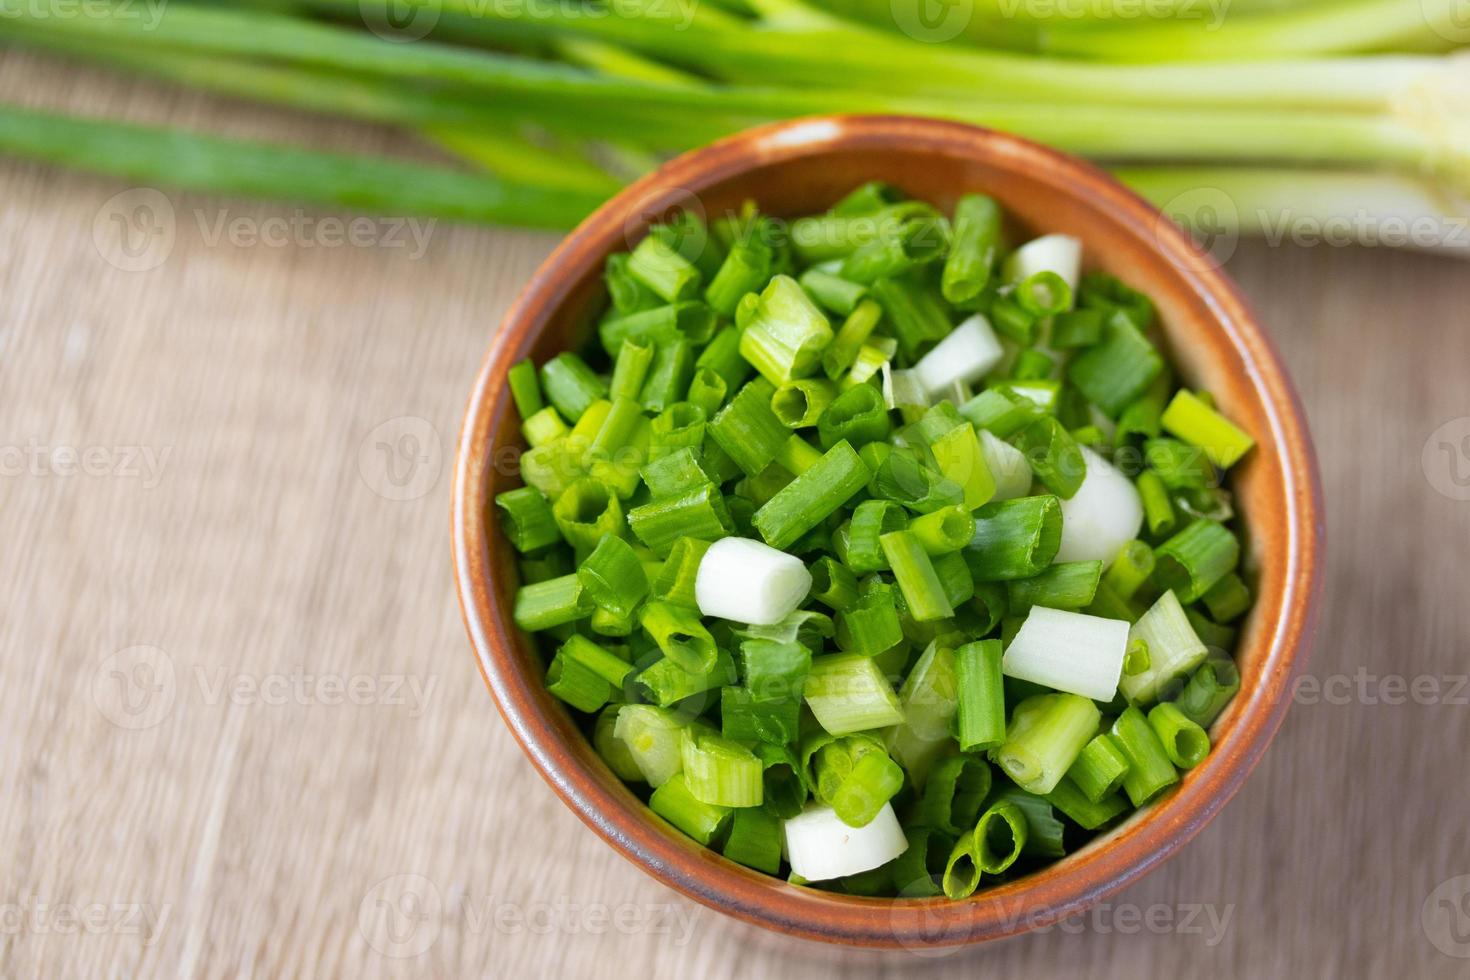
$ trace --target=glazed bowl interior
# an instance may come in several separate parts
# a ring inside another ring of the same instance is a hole
[[[1290,679],[1310,633],[1316,594],[1320,527],[1315,465],[1299,406],[1275,354],[1228,280],[1149,206],[1091,166],[1020,139],[955,124],[892,117],[834,117],[766,126],[680,158],[612,200],[575,231],[542,266],[507,316],[481,371],[466,420],[455,474],[453,532],[462,606],[483,673],[509,726],[544,776],[573,809],[622,853],[679,891],[741,919],[808,938],[868,946],[916,947],[981,941],[1047,924],[1099,900],[1145,873],[1192,837],[1232,794],[1263,752],[1287,705]],[[504,376],[511,363],[582,347],[606,302],[600,274],[606,256],[634,245],[650,224],[684,206],[713,219],[755,199],[765,214],[792,216],[818,212],[865,180],[884,180],[947,211],[961,194],[977,190],[995,197],[1010,217],[1013,238],[1062,231],[1083,240],[1086,268],[1109,272],[1154,298],[1169,354],[1183,383],[1212,392],[1223,411],[1256,438],[1258,447],[1231,472],[1237,504],[1245,519],[1247,571],[1260,597],[1242,628],[1237,654],[1243,688],[1213,728],[1214,751],[1167,796],[1052,866],[961,901],[869,899],[797,887],[739,866],[688,839],[656,816],[603,764],[566,710],[544,690],[542,661],[510,619],[516,579],[515,555],[500,533],[491,500],[519,483],[514,462],[522,440]]]

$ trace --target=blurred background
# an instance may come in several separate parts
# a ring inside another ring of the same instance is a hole
[[[1470,801],[1459,758],[1470,737],[1470,616],[1461,569],[1470,534],[1469,264],[1470,108],[1470,8],[1450,0],[823,0],[635,0],[609,5],[567,0],[234,0],[0,0],[0,578],[8,601],[0,622],[0,977],[568,975],[967,976],[975,974],[1464,976],[1470,968]],[[781,940],[733,923],[664,889],[587,832],[535,774],[496,715],[458,620],[447,536],[449,465],[466,394],[500,316],[564,228],[666,155],[764,119],[834,110],[916,112],[1006,128],[1100,160],[1157,203],[1239,281],[1282,351],[1309,410],[1325,484],[1329,568],[1319,638],[1278,739],[1236,799],[1168,865],[1096,909],[1044,931],[968,952],[854,954]]]

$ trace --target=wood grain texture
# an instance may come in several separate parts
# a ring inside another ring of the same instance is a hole
[[[156,268],[133,272],[114,266],[118,184],[5,161],[0,166],[0,583],[8,602],[0,619],[0,976],[653,976],[846,978],[903,975],[1465,976],[1470,918],[1430,898],[1441,883],[1470,872],[1462,754],[1470,738],[1469,617],[1460,567],[1470,532],[1467,429],[1435,430],[1470,413],[1464,312],[1470,269],[1447,260],[1353,249],[1242,247],[1229,264],[1281,346],[1310,411],[1327,490],[1329,570],[1322,627],[1307,684],[1264,762],[1226,810],[1177,858],[1092,916],[976,951],[935,956],[854,954],[775,939],[682,900],[621,859],[578,823],[522,758],[485,693],[459,623],[448,559],[448,458],[472,375],[502,311],[553,241],[549,236],[435,225],[421,257],[410,248],[210,243],[219,219],[298,220],[296,208],[167,192],[176,239]],[[2,90],[28,102],[384,151],[404,146],[387,132],[282,116],[5,55],[0,64]],[[1392,677],[1434,679],[1434,704],[1401,703]]]

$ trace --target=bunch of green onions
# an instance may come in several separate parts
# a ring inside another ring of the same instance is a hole
[[[1081,243],[1055,233],[1007,250],[997,203],[981,194],[962,197],[951,217],[876,182],[857,188],[829,211],[784,224],[748,205],[709,224],[682,212],[606,263],[607,307],[586,350],[515,365],[508,378],[528,447],[519,464],[525,485],[496,496],[498,524],[521,557],[514,620],[543,639],[548,690],[580,714],[599,755],[669,824],[738,863],[799,882],[860,894],[963,897],[1055,858],[1163,793],[1210,752],[1209,729],[1239,687],[1232,625],[1252,604],[1223,473],[1254,445],[1202,392],[1178,387],[1155,341],[1153,303],[1113,277],[1080,274]]]
[[[462,160],[466,170],[319,154],[11,109],[0,110],[0,151],[140,180],[422,214],[549,227],[568,225],[621,185],[671,154],[760,121],[832,111],[907,113],[961,120],[1008,130],[1120,166],[1127,182],[1166,205],[1198,187],[1220,192],[1230,206],[1170,211],[1224,233],[1266,230],[1282,211],[1318,221],[1340,215],[1443,221],[1447,248],[1462,243],[1449,226],[1464,217],[1470,172],[1470,60],[1448,52],[1458,35],[1452,0],[1237,1],[1221,21],[1201,18],[1201,0],[1150,5],[1151,20],[1129,23],[1125,6],[1094,0],[1085,19],[1045,17],[1022,0],[986,2],[943,43],[931,42],[914,0],[823,0],[823,9],[794,0],[530,0],[492,5],[468,0],[413,0],[406,27],[393,27],[402,0],[197,0],[152,8],[121,0],[76,5],[64,0],[0,0],[0,41],[198,88],[304,110],[406,127]],[[353,175],[344,190],[320,179],[333,166]]]

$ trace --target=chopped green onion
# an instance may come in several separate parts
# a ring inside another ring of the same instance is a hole
[[[733,814],[728,837],[723,848],[723,853],[728,859],[774,876],[779,870],[782,852],[782,829],[780,819],[764,807],[750,807],[736,810]]]
[[[979,871],[996,876],[1002,874],[1014,864],[1026,846],[1029,827],[1025,812],[1012,800],[1001,800],[990,805],[981,816],[972,832],[975,846],[974,851]]]
[[[964,303],[978,296],[990,280],[1001,232],[1001,210],[992,198],[978,194],[968,194],[961,197],[955,206],[953,240],[942,272],[942,291],[945,299],[954,305]]]
[[[1118,688],[1129,637],[1129,623],[1035,605],[1006,650],[1002,665],[1005,675],[1106,703],[1112,700]]]
[[[711,483],[678,497],[663,498],[630,510],[627,515],[627,524],[639,540],[661,557],[668,555],[675,542],[682,537],[690,537],[711,541],[726,537],[733,529],[730,516],[720,491]]]
[[[750,376],[752,369],[738,351],[740,331],[732,325],[720,329],[712,338],[696,360],[696,368],[708,368],[721,376],[725,381],[727,393],[732,392],[741,387]]]
[[[542,365],[540,375],[542,388],[547,399],[563,417],[575,423],[593,402],[606,397],[607,389],[601,380],[581,358],[569,352],[563,352]]]
[[[655,293],[631,274],[628,267],[630,258],[629,253],[621,252],[608,257],[604,270],[604,278],[614,310],[619,314],[627,314],[639,312],[659,306],[661,301]]]
[[[989,503],[975,512],[976,530],[971,543],[964,553],[975,581],[996,581],[1033,577],[1049,567],[1059,548],[1062,529],[1062,518],[1058,498],[1049,494]]]
[[[1156,563],[1154,579],[1161,587],[1176,590],[1182,603],[1193,603],[1235,568],[1239,559],[1239,544],[1233,534],[1218,522],[1201,519],[1193,522],[1156,549]]]
[[[686,401],[676,401],[666,406],[651,422],[650,439],[650,455],[655,459],[683,449],[696,450],[703,446],[706,427],[706,419],[704,410]]]
[[[982,314],[976,312],[952,329],[927,353],[917,363],[914,369],[921,385],[933,397],[951,390],[956,383],[976,383],[1004,358],[1004,351],[989,322]]]
[[[1168,437],[1150,438],[1144,443],[1144,456],[1151,469],[1167,487],[1173,490],[1210,487],[1217,484],[1219,476],[1208,456],[1200,449]]]
[[[1062,499],[1070,498],[1078,492],[1086,476],[1087,462],[1081,448],[1055,417],[1043,416],[1022,430],[1017,446],[1026,456],[1037,479],[1049,490]]]
[[[756,702],[782,702],[801,698],[806,678],[810,670],[812,657],[810,649],[799,642],[765,639],[745,639],[739,647],[740,670],[746,689]]]
[[[1232,572],[1226,575],[1204,593],[1201,600],[1209,612],[1211,617],[1218,622],[1227,623],[1237,618],[1250,608],[1252,601],[1251,592],[1239,575]]]
[[[514,604],[513,618],[519,628],[533,632],[563,625],[590,615],[594,607],[590,597],[585,592],[576,574],[569,574],[543,581],[521,586],[517,591]]]
[[[826,318],[793,278],[783,275],[774,276],[744,318],[739,314],[746,308],[743,302],[737,313],[737,325],[743,329],[739,341],[740,354],[774,386],[811,373],[816,366],[822,351],[832,340],[834,336]]]
[[[564,661],[573,662],[601,677],[615,690],[621,689],[625,680],[633,671],[632,665],[605,648],[580,635],[572,635],[558,650],[556,656]]]
[[[1164,593],[1132,627],[1129,636],[1144,642],[1148,651],[1149,665],[1143,672],[1124,676],[1118,686],[1131,703],[1148,704],[1164,696],[1171,688],[1203,663],[1209,651],[1196,633],[1175,593],[1171,590]]]
[[[1204,760],[1210,749],[1210,739],[1204,729],[1185,715],[1175,704],[1166,702],[1154,706],[1147,714],[1148,721],[1162,744],[1171,763],[1179,769],[1190,770]]]
[[[690,794],[701,802],[724,807],[754,807],[762,804],[762,764],[751,751],[739,743],[715,734],[696,724],[684,728],[681,738],[681,755],[684,779]]]
[[[643,466],[640,472],[653,500],[660,500],[684,495],[714,482],[713,475],[703,466],[698,450],[687,447],[681,447],[662,455]]]
[[[1090,448],[1080,447],[1086,471],[1080,486],[1069,499],[1063,499],[1060,504],[1063,519],[1061,541],[1057,555],[1057,561],[1068,562],[1096,560],[1110,563],[1126,543],[1138,535],[1144,520],[1144,508],[1137,490],[1131,480]]]
[[[639,398],[642,406],[649,411],[660,412],[679,400],[687,390],[693,373],[693,360],[692,347],[688,341],[680,339],[658,342],[653,359]]]
[[[825,744],[813,754],[811,762],[818,799],[832,807],[838,818],[851,827],[861,827],[869,823],[905,783],[903,770],[889,758],[879,742],[867,739],[841,739]]]
[[[790,431],[771,410],[771,400],[776,388],[763,379],[756,379],[743,386],[709,424],[709,430],[716,443],[729,454],[748,476],[758,476],[774,459],[790,436]]]
[[[1129,805],[1121,793],[1115,792],[1095,801],[1089,800],[1070,778],[1064,777],[1046,798],[1054,806],[1074,822],[1086,830],[1098,829],[1126,811]]]
[[[940,296],[924,282],[908,277],[878,279],[870,285],[870,294],[881,307],[901,350],[910,358],[915,357],[922,348],[945,337],[951,330],[949,317]]]
[[[1141,807],[1178,780],[1178,775],[1157,735],[1142,712],[1136,707],[1130,706],[1115,719],[1110,733],[1120,751],[1127,758],[1129,769],[1123,783],[1124,790],[1135,807]]]
[[[1075,289],[1079,279],[1081,255],[1081,241],[1073,236],[1055,233],[1042,236],[1024,244],[1007,257],[1003,269],[1006,280],[1012,283],[1018,283],[1040,272],[1050,272],[1055,274],[1070,288]]]
[[[780,818],[787,819],[800,813],[808,798],[809,791],[802,769],[801,763],[792,746],[761,742],[755,745],[753,750],[762,763],[764,787],[763,791],[764,807]]]
[[[909,530],[928,554],[937,556],[957,551],[969,544],[974,537],[975,519],[963,506],[955,505],[930,512],[915,518],[910,523]]]
[[[1233,661],[1221,658],[1207,660],[1193,674],[1174,704],[1188,718],[1205,729],[1212,724],[1240,688],[1240,674]]]
[[[790,744],[798,737],[801,702],[798,698],[783,700],[759,700],[748,689],[737,687],[724,687],[721,692],[720,713],[722,734],[727,738],[742,742],[769,742],[777,744]]]
[[[882,308],[872,299],[863,299],[848,314],[833,340],[822,353],[822,369],[830,380],[836,381],[852,368],[862,349],[883,315]]]
[[[701,622],[696,612],[687,607],[660,601],[649,601],[638,610],[638,623],[667,658],[685,670],[694,673],[705,673],[715,668],[718,652],[714,639]]]
[[[706,300],[715,311],[726,317],[733,315],[739,302],[746,294],[760,290],[771,277],[774,257],[771,248],[756,236],[749,236],[734,242],[707,288],[705,294]]]
[[[726,381],[719,373],[710,368],[696,366],[687,395],[687,401],[703,410],[707,418],[713,416],[722,405],[728,392]]]
[[[678,539],[672,546],[659,574],[652,584],[652,595],[663,601],[697,609],[696,580],[699,565],[711,543],[694,538],[684,537]]]
[[[929,556],[916,536],[911,531],[895,531],[880,536],[881,546],[911,614],[920,623],[951,617],[954,612]]]
[[[824,555],[810,567],[813,583],[810,595],[835,611],[841,612],[856,605],[859,599],[857,579],[853,571],[836,561],[833,557]]]
[[[942,878],[955,838],[932,827],[919,825],[905,828],[907,848],[890,866],[896,892],[899,897],[910,898],[934,897],[943,893],[937,880]]]
[[[1254,440],[1248,435],[1188,390],[1182,389],[1176,392],[1161,417],[1162,427],[1187,443],[1202,449],[1214,464],[1223,469],[1230,467],[1254,446]]]
[[[1016,706],[1007,729],[1005,743],[990,751],[990,756],[1018,786],[1030,793],[1044,795],[1052,790],[1096,731],[1100,720],[1100,712],[1090,699],[1076,694],[1058,693],[1030,697]]]
[[[613,373],[609,386],[609,397],[614,400],[623,399],[637,400],[640,395],[654,357],[655,345],[626,337],[622,342],[615,360]]]
[[[955,684],[957,692],[956,734],[961,750],[965,752],[994,749],[1005,741],[1006,723],[1002,676],[1002,648],[999,640],[983,640],[966,644],[954,652]]]
[[[1125,315],[1115,313],[1104,323],[1104,337],[1101,342],[1077,355],[1068,366],[1067,377],[1085,396],[1111,418],[1115,418],[1132,402],[1140,396],[1163,370],[1163,359],[1137,326]]]
[[[607,680],[583,663],[570,659],[559,652],[553,659],[547,671],[546,680],[547,690],[554,696],[571,706],[583,712],[597,711],[612,697],[613,689]]]
[[[842,822],[831,807],[813,804],[796,816],[785,821],[783,827],[788,858],[794,873],[807,881],[822,881],[854,875],[880,867],[902,854],[908,843],[890,804],[885,804],[871,822],[856,829]]]
[[[684,301],[676,303],[656,306],[605,318],[598,324],[598,341],[607,354],[615,357],[620,351],[623,343],[630,341],[656,348],[679,341],[700,345],[709,341],[715,329],[715,315],[708,305],[696,301]]]
[[[648,691],[648,699],[661,707],[666,707],[736,682],[736,672],[733,660],[725,651],[718,651],[714,667],[708,671],[700,672],[687,670],[669,657],[661,657],[638,673],[634,679]]]
[[[804,472],[775,495],[756,512],[752,523],[772,548],[785,548],[827,518],[867,484],[871,474],[850,444],[842,440],[826,451],[821,460]]]
[[[1053,357],[1039,350],[1029,348],[1020,351],[1012,365],[1009,377],[1021,381],[1050,379],[1056,363]]]
[[[1136,482],[1148,527],[1151,534],[1159,536],[1171,533],[1175,526],[1176,518],[1167,488],[1159,474],[1151,469],[1140,474]]]
[[[553,515],[551,506],[543,495],[533,487],[521,487],[495,495],[495,504],[501,515],[501,525],[516,550],[524,554],[561,542],[562,536]]]
[[[1014,579],[1006,583],[1008,608],[1012,614],[1022,614],[1034,606],[1071,610],[1087,608],[1094,600],[1102,575],[1102,562],[1097,561],[1056,562],[1039,575],[1024,579]]]
[[[553,442],[570,431],[555,408],[548,406],[527,417],[522,424],[522,432],[531,448],[542,446]]]
[[[544,404],[534,364],[528,360],[522,360],[511,367],[507,373],[507,380],[518,415],[522,419],[528,419],[543,409]]]
[[[772,396],[771,409],[784,425],[792,429],[816,426],[820,417],[837,395],[837,389],[831,382],[824,379],[806,378],[791,381],[781,385]]]
[[[836,634],[838,645],[842,650],[867,656],[876,656],[902,642],[903,634],[894,596],[890,588],[886,586],[860,595],[857,604],[838,613]]]
[[[1126,543],[1117,553],[1104,575],[1103,582],[1115,595],[1124,600],[1131,599],[1151,577],[1155,563],[1153,549],[1141,540],[1133,540]]]
[[[1059,350],[1090,347],[1102,340],[1104,313],[1097,309],[1078,309],[1057,314],[1053,319],[1050,346]]]
[[[835,654],[813,658],[804,689],[805,700],[819,724],[830,734],[837,736],[903,723],[903,715],[892,687],[871,658],[857,654]]]
[[[1067,777],[1090,803],[1098,803],[1105,797],[1120,789],[1130,767],[1127,758],[1108,733],[1099,733],[1087,744],[1067,772]]]
[[[800,559],[748,538],[728,537],[715,542],[706,552],[700,564],[696,580],[696,596],[701,614],[752,624],[767,625],[781,622],[803,602],[812,584],[811,576]]]
[[[643,772],[626,743],[616,737],[616,722],[621,709],[629,706],[622,704],[611,704],[600,712],[594,726],[593,744],[599,756],[619,778],[627,782],[641,782],[646,780]]]
[[[1044,414],[1036,402],[1011,389],[1002,387],[993,387],[981,392],[960,406],[959,412],[979,430],[989,431],[999,439],[1007,439],[1025,428]]]
[[[944,478],[962,488],[964,509],[973,510],[990,501],[995,494],[996,482],[989,468],[986,455],[970,423],[963,423],[955,426],[932,442],[929,448],[939,472]]]
[[[633,548],[623,539],[610,534],[600,540],[597,545],[579,567],[577,574],[585,591],[596,605],[616,617],[627,618],[649,592],[649,584],[643,567]]]
[[[628,272],[664,300],[671,303],[692,298],[699,293],[700,273],[687,259],[656,235],[649,234],[632,250],[627,266]]]
[[[1049,270],[1039,270],[1014,285],[1014,297],[1021,307],[1034,316],[1041,317],[1063,313],[1071,308],[1073,303],[1073,288],[1059,275]]]
[[[683,773],[678,773],[670,778],[655,790],[649,800],[649,807],[671,824],[701,844],[708,845],[727,827],[732,811],[728,807],[702,802],[693,795]]]
[[[948,757],[939,762],[928,776],[918,808],[919,819],[922,823],[942,830],[951,837],[956,837],[973,828],[978,819],[983,803],[990,792],[992,780],[990,768],[985,761],[975,756],[956,754]]]
[[[801,274],[798,281],[814,301],[832,313],[846,317],[850,316],[866,295],[868,289],[864,285],[824,271],[814,267]]]
[[[1059,857],[1065,853],[1063,838],[1065,830],[1064,825],[1056,817],[1051,804],[1046,797],[1029,793],[1015,787],[1004,787],[992,796],[991,803],[1004,802],[1013,804],[1019,808],[1025,816],[1027,824],[1026,842],[1023,847],[1023,854]]]

